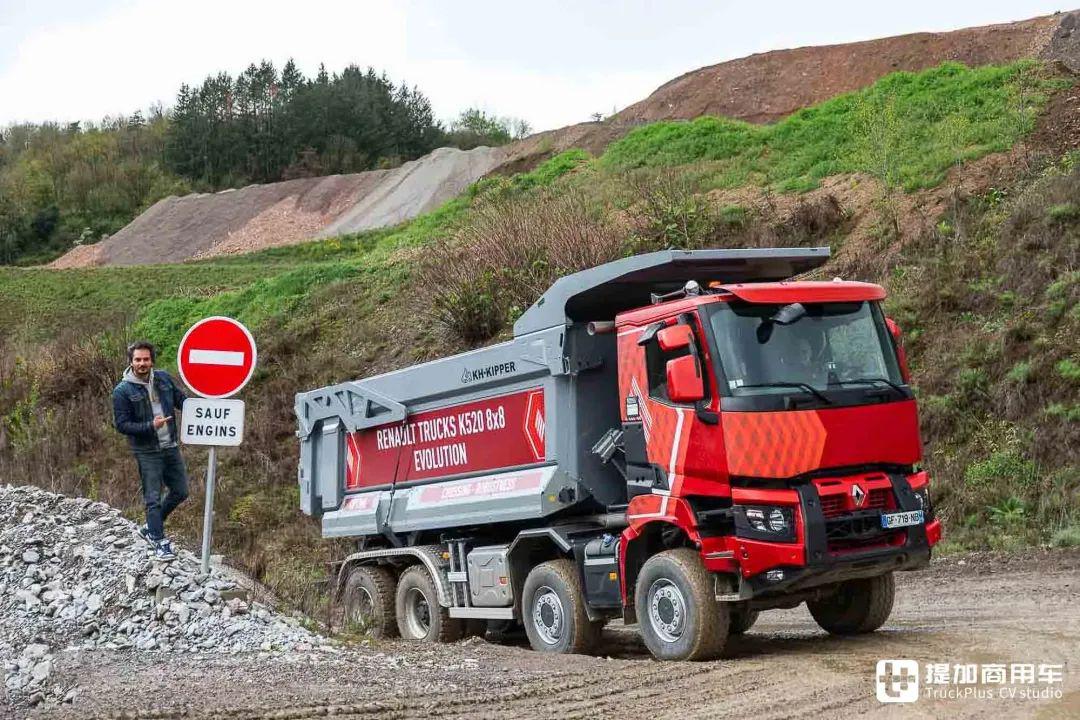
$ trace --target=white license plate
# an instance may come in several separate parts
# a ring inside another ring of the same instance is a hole
[[[924,522],[923,511],[920,510],[916,511],[911,511],[894,513],[882,514],[881,519],[881,526],[885,529],[890,529],[911,526],[920,524]]]

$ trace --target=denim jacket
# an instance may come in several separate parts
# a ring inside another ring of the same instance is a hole
[[[157,433],[153,425],[153,414],[151,402],[146,386],[123,380],[114,389],[112,395],[113,404],[114,424],[117,430],[128,437],[129,443],[133,451],[140,452],[156,451],[160,449]],[[169,431],[174,443],[178,442],[178,437],[176,411],[182,407],[186,397],[169,374],[162,370],[153,370],[153,376],[156,393],[161,404],[163,416],[173,418],[168,421]]]

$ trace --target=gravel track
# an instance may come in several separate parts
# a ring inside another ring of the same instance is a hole
[[[631,627],[608,626],[599,656],[549,656],[528,651],[520,641],[501,644],[475,639],[445,646],[418,646],[399,642],[346,645],[330,658],[322,654],[161,655],[116,651],[80,651],[59,655],[57,673],[77,681],[82,690],[74,705],[30,711],[19,717],[244,720],[304,720],[323,717],[378,718],[612,717],[689,718],[752,716],[756,719],[810,717],[820,720],[843,717],[1080,718],[1080,551],[1034,551],[1014,556],[974,555],[935,561],[928,570],[898,575],[897,603],[891,619],[878,634],[854,638],[832,638],[817,628],[805,608],[765,612],[749,634],[731,641],[722,660],[704,663],[658,663],[650,658]],[[921,699],[913,705],[880,705],[874,695],[874,665],[881,658],[908,658],[926,662],[974,663],[1019,662],[1065,664],[1062,697],[1040,700]]]

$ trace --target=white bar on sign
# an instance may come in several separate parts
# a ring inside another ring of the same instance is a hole
[[[188,362],[195,364],[211,364],[231,366],[241,366],[244,364],[245,352],[196,349],[190,349]]]

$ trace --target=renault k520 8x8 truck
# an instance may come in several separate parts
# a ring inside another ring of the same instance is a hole
[[[513,339],[490,347],[296,395],[302,511],[320,518],[323,536],[357,538],[356,550],[339,565],[335,586],[348,617],[380,635],[435,642],[453,640],[480,622],[521,623],[536,651],[587,653],[608,619],[637,623],[647,648],[660,659],[704,659],[719,655],[729,635],[746,632],[761,610],[806,604],[817,623],[832,634],[869,633],[884,624],[893,606],[894,572],[925,567],[942,530],[930,502],[917,416],[897,326],[882,313],[883,288],[862,282],[785,280],[824,264],[828,248],[656,251],[562,277],[515,322]]]

